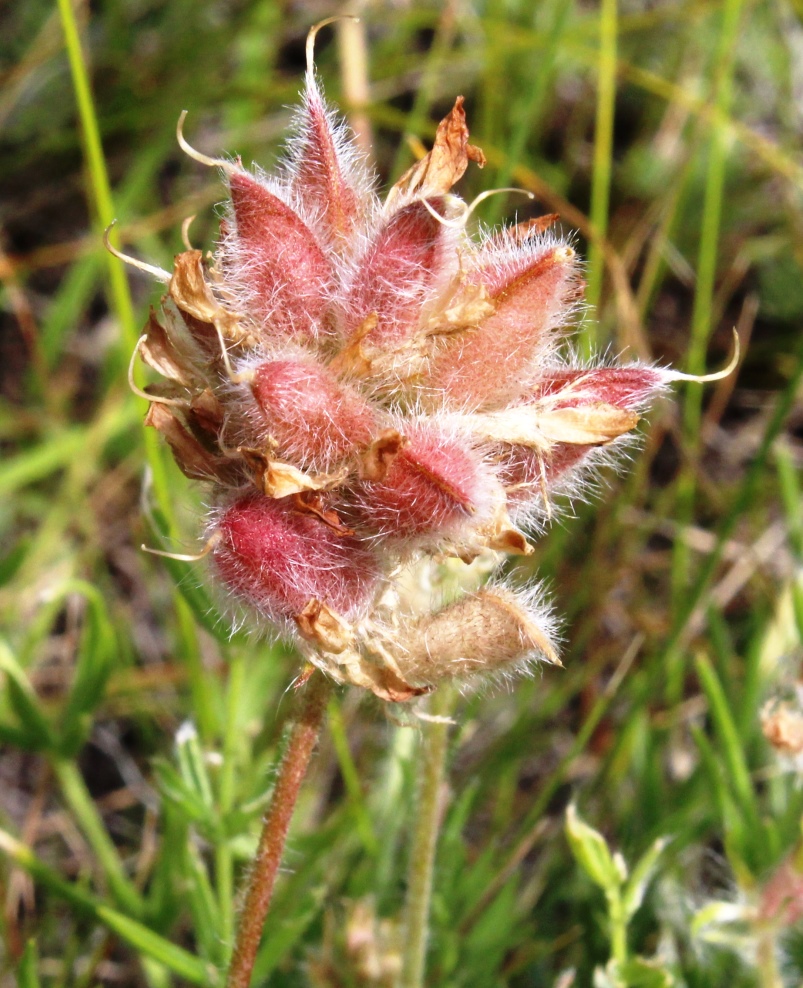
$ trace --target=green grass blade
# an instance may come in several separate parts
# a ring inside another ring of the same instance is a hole
[[[99,903],[89,895],[63,880],[27,847],[5,831],[0,830],[0,849],[29,874],[45,889],[70,903],[78,912],[101,923],[135,949],[168,968],[177,975],[196,985],[212,988],[217,984],[216,972],[210,966],[183,949],[171,943],[141,923],[104,904]]]
[[[66,759],[58,758],[53,760],[53,767],[66,801],[77,820],[99,863],[111,891],[118,905],[134,916],[140,916],[143,912],[143,901],[125,872],[119,855],[101,819],[96,806],[75,763]]]
[[[29,940],[27,943],[21,959],[18,970],[18,982],[19,988],[40,988],[41,984],[38,971],[39,963],[39,957],[35,940]]]
[[[599,16],[599,52],[596,113],[590,217],[594,236],[589,247],[587,301],[592,314],[591,319],[599,319],[599,308],[604,268],[602,242],[607,234],[613,150],[613,135],[617,66],[618,0],[602,0]],[[599,342],[592,321],[588,320],[585,326],[583,345],[586,352],[590,353]]]
[[[57,0],[72,77],[74,90],[85,143],[85,150],[96,214],[101,231],[108,228],[115,218],[110,184],[102,147],[96,112],[73,9],[69,0]],[[107,260],[113,306],[121,325],[127,352],[133,351],[138,335],[135,315],[128,285],[121,263],[109,254]],[[114,244],[114,231],[110,236]]]

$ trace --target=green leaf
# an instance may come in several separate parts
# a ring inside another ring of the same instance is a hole
[[[637,956],[623,962],[611,961],[607,966],[605,972],[609,979],[609,984],[618,988],[671,988],[676,983],[675,978],[660,959],[649,959]],[[595,977],[595,986],[597,981]]]
[[[159,791],[164,798],[176,809],[183,820],[187,822],[208,823],[210,818],[209,809],[193,787],[189,786],[179,771],[164,759],[158,758],[153,761],[153,767]]]
[[[52,750],[55,746],[55,737],[48,721],[40,708],[38,699],[25,673],[7,643],[0,639],[0,671],[5,672],[7,690],[10,704],[24,732],[25,747],[31,750]]]
[[[705,656],[698,654],[695,662],[700,681],[708,701],[710,713],[720,740],[730,783],[744,811],[751,819],[758,820],[758,814],[755,799],[755,794],[741,739],[730,710],[725,693],[713,667]]]
[[[203,752],[199,741],[197,732],[193,724],[187,720],[179,729],[176,734],[176,751],[178,764],[182,779],[189,790],[195,793],[203,806],[210,810],[214,804],[212,789],[207,770]]]
[[[40,982],[38,973],[39,961],[38,951],[35,942],[32,938],[27,943],[20,961],[18,971],[18,982],[19,988],[40,988]]]
[[[228,945],[221,940],[222,923],[217,900],[214,894],[206,867],[199,854],[192,837],[189,835],[185,845],[184,868],[189,906],[193,919],[193,926],[202,956],[220,967],[225,963]]]
[[[622,873],[622,866],[616,863],[602,835],[581,820],[577,814],[575,805],[571,804],[567,809],[566,820],[566,832],[572,852],[579,863],[594,882],[609,894],[618,894],[626,875]]]
[[[643,902],[644,895],[656,869],[660,856],[670,841],[666,838],[658,838],[642,856],[634,867],[624,889],[622,897],[622,905],[624,910],[625,922],[629,921]]]
[[[215,970],[205,962],[172,943],[142,924],[104,905],[97,905],[96,910],[97,918],[111,930],[116,933],[134,948],[167,967],[177,975],[197,985],[212,985],[216,983]]]
[[[212,988],[217,984],[217,972],[205,962],[195,957],[187,951],[171,943],[141,923],[106,905],[97,901],[74,884],[64,881],[58,874],[36,857],[32,850],[5,831],[0,830],[0,849],[25,870],[42,886],[55,895],[67,901],[79,912],[104,925],[136,949],[191,983]]]
[[[117,649],[116,635],[104,599],[95,587],[82,581],[71,581],[65,588],[64,593],[80,593],[86,601],[87,606],[71,691],[62,716],[62,726],[60,747],[62,754],[68,757],[77,753],[90,733],[95,712],[103,696],[106,684],[113,667]]]

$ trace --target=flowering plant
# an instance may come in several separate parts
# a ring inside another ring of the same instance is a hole
[[[470,163],[484,166],[483,152],[469,143],[462,96],[439,125],[433,147],[379,201],[367,166],[322,97],[310,60],[304,95],[286,160],[275,176],[198,154],[178,135],[184,149],[203,162],[221,167],[230,200],[215,254],[189,249],[177,256],[158,315],[152,312],[137,351],[169,383],[151,392],[147,423],[163,433],[183,473],[210,485],[207,547],[218,582],[253,616],[296,641],[309,666],[396,702],[430,691],[443,681],[527,670],[535,660],[558,661],[555,619],[540,589],[520,590],[491,575],[508,554],[531,554],[527,533],[542,529],[555,512],[555,496],[580,493],[590,473],[628,442],[646,405],[677,373],[652,366],[581,363],[565,341],[583,302],[578,257],[549,216],[471,237],[465,227],[472,209],[451,190]],[[432,592],[445,560],[454,560],[451,600]]]

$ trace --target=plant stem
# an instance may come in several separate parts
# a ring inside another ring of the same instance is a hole
[[[627,924],[624,913],[621,889],[618,888],[607,893],[610,929],[611,951],[611,956],[618,964],[623,965],[627,962]]]
[[[107,228],[114,221],[114,209],[111,189],[102,146],[97,116],[88,73],[81,47],[79,33],[74,11],[70,0],[57,0],[71,73],[74,91],[84,140],[85,158],[89,172],[92,203],[101,229]],[[133,350],[138,334],[134,309],[127,281],[122,266],[110,254],[107,258],[112,307],[121,324],[127,353]],[[116,242],[116,234],[114,230],[109,235],[112,243]]]
[[[248,988],[284,847],[295,804],[324,718],[327,703],[331,690],[331,682],[317,671],[299,693],[297,712],[278,771],[271,805],[265,818],[255,858],[250,873],[227,981],[227,988]]]
[[[223,745],[223,760],[219,781],[218,797],[221,815],[226,818],[234,806],[235,793],[236,767],[239,751],[240,711],[246,679],[246,664],[242,649],[235,649],[229,660],[229,673],[226,703],[226,718]],[[216,864],[215,871],[221,922],[220,934],[227,950],[232,946],[234,928],[233,895],[233,855],[229,842],[224,840],[219,843],[215,852]]]
[[[588,269],[589,273],[586,297],[589,310],[599,320],[600,316],[599,307],[604,267],[602,242],[607,234],[613,151],[614,114],[616,91],[618,19],[617,0],[603,0],[600,8],[598,90],[596,113],[590,216],[593,238],[589,247]],[[587,353],[591,353],[599,342],[596,325],[587,320],[582,344]]]
[[[453,692],[447,688],[443,688],[434,695],[430,709],[432,714],[443,719],[424,723],[419,740],[420,756],[416,763],[419,771],[415,826],[410,848],[406,907],[405,940],[402,968],[401,988],[421,988],[424,979],[435,852],[441,814],[440,797],[444,778],[449,724],[447,719],[453,707]]]

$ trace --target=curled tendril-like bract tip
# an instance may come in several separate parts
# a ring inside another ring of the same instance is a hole
[[[725,368],[718,371],[702,375],[696,375],[679,372],[670,372],[669,376],[671,380],[692,382],[697,383],[712,383],[726,378],[731,375],[738,366],[741,354],[741,342],[737,331],[734,327],[732,331],[733,335],[733,352]]]
[[[147,335],[143,334],[138,340],[133,350],[128,367],[128,382],[130,390],[138,396],[152,403],[170,406],[180,406],[183,404],[180,400],[152,394],[145,391],[138,386],[134,379],[134,367],[136,359],[139,354],[142,343],[147,341]]]
[[[177,141],[182,150],[190,157],[198,162],[207,166],[219,168],[227,174],[233,174],[236,170],[235,166],[230,162],[224,159],[210,157],[195,149],[189,144],[184,136],[183,131],[184,123],[188,114],[188,110],[183,110],[179,117],[176,128],[176,133]]]
[[[114,219],[104,231],[103,236],[103,243],[107,251],[127,265],[134,267],[152,276],[161,282],[166,284],[170,282],[171,278],[171,274],[160,267],[146,263],[123,253],[111,244],[109,236],[110,232],[116,224],[118,220]]]
[[[505,193],[519,193],[525,195],[530,201],[535,198],[533,193],[517,187],[505,187],[496,189],[487,190],[479,194],[471,203],[467,204],[458,199],[454,200],[460,206],[460,215],[451,219],[445,218],[432,208],[426,198],[421,200],[424,206],[437,222],[448,228],[463,229],[471,216],[480,203],[494,195]]]
[[[189,238],[189,229],[196,217],[196,213],[182,220],[181,233],[182,241],[187,250],[190,251],[194,249]]]
[[[321,29],[333,23],[344,20],[350,20],[358,23],[360,19],[357,15],[341,14],[326,18],[316,23],[308,32],[306,42],[306,63],[308,76],[314,75],[314,52],[315,42],[317,35]]]
[[[202,560],[212,551],[220,540],[221,536],[221,532],[215,532],[208,540],[202,550],[195,554],[188,554],[174,553],[163,550],[155,549],[144,544],[141,545],[141,550],[153,555],[178,561],[187,562],[196,562]]]

